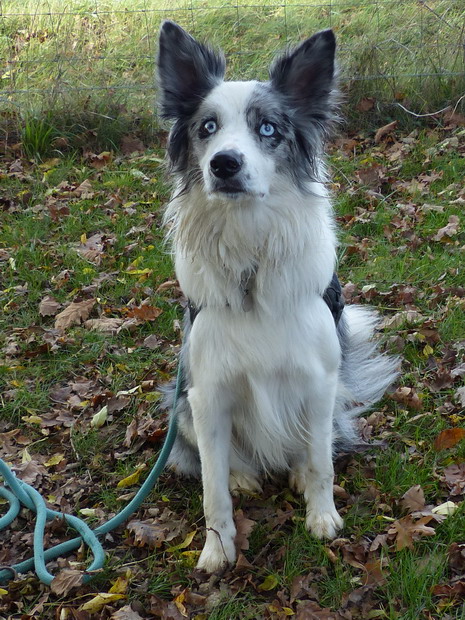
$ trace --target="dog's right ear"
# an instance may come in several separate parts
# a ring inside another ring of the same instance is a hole
[[[162,24],[159,37],[159,47],[157,63],[160,92],[161,115],[165,118],[177,119],[192,114],[209,91],[223,79],[225,68],[225,60],[223,55],[202,44],[197,41],[174,22],[166,20]]]

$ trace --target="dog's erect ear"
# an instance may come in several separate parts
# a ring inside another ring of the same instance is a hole
[[[203,98],[207,95],[210,90],[222,80],[225,70],[225,60],[223,55],[200,43],[172,21],[164,21],[161,27],[159,38],[159,49],[157,62],[160,92],[161,115],[166,118],[179,118],[193,113]]]
[[[329,95],[334,85],[336,40],[332,30],[325,30],[317,33],[286,54],[278,58],[270,68],[270,77],[272,86],[284,95],[301,111],[307,110],[311,114],[311,109],[327,103]]]

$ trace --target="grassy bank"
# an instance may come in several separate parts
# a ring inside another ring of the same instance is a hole
[[[201,38],[210,40],[224,48],[228,57],[231,77],[265,77],[268,63],[276,52],[321,28],[333,27],[338,35],[342,83],[347,98],[346,117],[358,125],[394,118],[412,122],[416,119],[405,113],[397,104],[419,113],[431,112],[450,104],[454,105],[465,91],[463,49],[463,8],[461,0],[432,0],[428,3],[400,0],[341,0],[333,3],[260,0],[253,2],[175,0],[68,1],[12,0],[4,5],[0,26],[0,55],[4,60],[1,78],[3,92],[0,103],[2,125],[13,142],[28,119],[46,120],[51,128],[78,145],[92,137],[97,138],[101,147],[115,148],[128,130],[149,136],[156,122],[155,115],[154,61],[159,23],[164,18],[174,19]]]

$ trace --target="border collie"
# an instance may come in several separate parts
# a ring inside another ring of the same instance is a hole
[[[305,496],[306,526],[317,537],[334,537],[343,524],[333,500],[333,447],[358,442],[354,418],[379,399],[396,376],[397,360],[379,353],[372,338],[377,318],[373,312],[355,305],[341,308],[337,278],[333,276],[336,259],[336,234],[323,157],[323,142],[335,118],[335,38],[331,29],[319,32],[279,58],[270,66],[269,81],[224,81],[225,56],[196,41],[177,24],[165,20],[160,31],[158,61],[160,108],[162,117],[173,120],[167,150],[175,187],[165,215],[180,285],[188,300],[182,353],[183,391],[177,405],[178,435],[170,458],[172,467],[184,475],[202,476],[206,539],[197,567],[212,572],[236,561],[235,530],[230,491],[260,491],[260,478],[267,473],[288,471],[290,487]]]

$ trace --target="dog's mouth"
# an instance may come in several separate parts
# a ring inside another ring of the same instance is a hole
[[[244,186],[240,183],[229,180],[228,182],[216,183],[212,189],[214,193],[220,194],[224,196],[231,197],[236,197],[243,196],[249,193]]]

